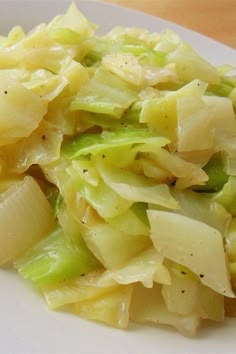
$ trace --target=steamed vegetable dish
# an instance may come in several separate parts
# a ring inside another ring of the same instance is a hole
[[[230,65],[214,67],[169,29],[159,33],[150,33],[145,29],[116,27],[104,35],[97,35],[96,27],[72,4],[64,15],[57,16],[48,24],[41,24],[26,34],[19,25],[0,38],[0,261],[3,268],[10,266],[43,294],[49,307],[53,310],[70,304],[78,316],[120,328],[126,328],[130,322],[162,324],[173,326],[184,335],[193,336],[203,320],[224,321],[225,315],[235,315],[236,260],[236,78]]]

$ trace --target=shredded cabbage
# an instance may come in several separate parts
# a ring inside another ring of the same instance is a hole
[[[223,322],[225,315],[235,315],[236,263],[236,81],[233,67],[229,65],[213,66],[198,54],[173,31],[167,30],[160,33],[149,33],[146,29],[117,27],[102,36],[96,33],[97,26],[89,21],[73,3],[64,14],[56,16],[49,24],[41,24],[26,34],[20,26],[13,28],[7,36],[0,37],[0,265],[12,264],[21,276],[27,279],[44,295],[49,307],[53,309],[70,304],[75,313],[86,319],[99,321],[118,328],[126,328],[131,321],[170,325],[184,335],[193,336],[204,319]]]

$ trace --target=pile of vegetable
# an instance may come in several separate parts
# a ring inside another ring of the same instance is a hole
[[[126,328],[130,321],[172,325],[184,335],[193,336],[203,320],[224,321],[225,314],[235,315],[236,256],[236,78],[230,65],[215,67],[201,57],[171,30],[151,34],[145,29],[116,27],[104,36],[96,36],[96,25],[92,23],[72,4],[64,15],[57,16],[48,24],[42,24],[26,34],[20,26],[13,28],[8,35],[0,38],[0,264],[13,266],[22,277],[29,280],[44,295],[49,307],[54,310],[70,303],[76,313],[84,318],[102,322],[118,328]]]

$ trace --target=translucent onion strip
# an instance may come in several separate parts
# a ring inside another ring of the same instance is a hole
[[[52,210],[46,198],[38,185],[32,177],[27,176],[22,181],[18,182],[12,187],[0,195],[0,223],[1,227],[0,234],[0,265],[1,265],[14,259],[44,236],[54,224],[54,219]]]

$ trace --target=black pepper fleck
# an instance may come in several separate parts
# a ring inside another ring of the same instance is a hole
[[[186,275],[187,273],[185,271],[181,271],[181,274]]]
[[[46,138],[46,136],[44,135],[42,135],[42,140],[45,140]]]
[[[185,290],[182,290],[182,293],[185,293]]]
[[[5,89],[4,94],[8,94],[8,90],[7,92]]]
[[[83,169],[83,173],[85,173],[89,171],[87,169]]]
[[[201,279],[202,278],[204,277],[204,274],[201,274],[199,275]]]
[[[105,154],[102,154],[102,158],[104,159],[106,157]]]

